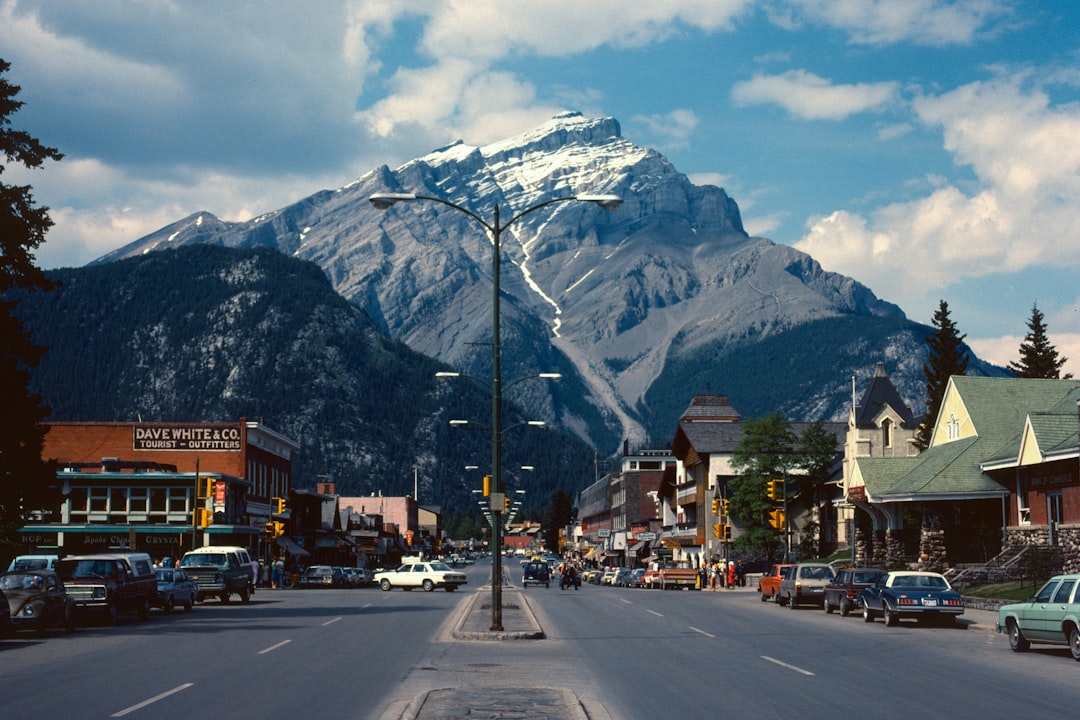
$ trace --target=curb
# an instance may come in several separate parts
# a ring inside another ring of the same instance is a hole
[[[504,586],[502,592],[502,616],[504,631],[491,630],[491,600],[480,588],[464,606],[464,611],[457,620],[451,635],[454,639],[480,641],[535,640],[546,638],[526,597],[515,588]]]

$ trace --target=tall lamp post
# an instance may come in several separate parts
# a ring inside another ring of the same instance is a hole
[[[623,201],[617,195],[581,194],[554,198],[531,206],[514,215],[506,222],[501,221],[499,204],[494,205],[493,219],[490,223],[468,208],[442,198],[411,193],[374,193],[368,199],[376,209],[384,210],[399,202],[412,201],[427,201],[441,204],[463,213],[481,225],[490,236],[493,246],[492,275],[493,279],[492,346],[492,508],[492,548],[493,554],[492,579],[492,631],[502,631],[502,590],[501,515],[503,508],[495,502],[495,495],[504,496],[505,488],[502,481],[501,462],[502,420],[502,391],[500,337],[500,287],[501,233],[525,216],[548,205],[570,201],[593,202],[608,210],[615,210]]]

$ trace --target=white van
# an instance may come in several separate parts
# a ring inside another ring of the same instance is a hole
[[[250,567],[252,575],[249,587],[249,592],[254,593],[259,583],[260,566],[257,560],[252,557],[248,549],[240,546],[218,546],[206,546],[196,550],[214,550],[232,552],[236,554],[241,564]]]

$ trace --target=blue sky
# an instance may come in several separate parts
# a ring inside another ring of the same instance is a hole
[[[322,189],[340,187],[380,164],[395,166],[458,139],[479,146],[521,133],[564,109],[619,119],[627,139],[659,150],[696,182],[721,185],[739,203],[748,232],[807,251],[826,268],[855,278],[920,322],[929,323],[940,299],[948,301],[954,321],[982,357],[1003,364],[1015,359],[1034,303],[1045,313],[1051,341],[1071,360],[1065,368],[1080,376],[1080,2],[1073,0],[679,0],[648,2],[556,0],[264,3],[0,0],[0,56],[13,64],[6,79],[23,87],[13,125],[64,151],[66,159],[30,173],[10,166],[4,181],[29,183],[56,223],[36,257],[44,267],[77,266],[195,211],[206,210],[226,220],[246,220]]]

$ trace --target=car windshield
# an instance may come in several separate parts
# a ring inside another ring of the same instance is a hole
[[[936,576],[916,575],[909,575],[905,576],[898,576],[893,579],[892,587],[926,588],[937,589],[947,589],[949,586],[943,577]]]
[[[174,571],[166,569],[160,569],[155,571],[156,576],[158,581],[167,582],[172,582],[174,578]]]
[[[58,569],[62,576],[74,579],[116,577],[118,573],[115,561],[106,560],[84,559],[80,560],[62,561],[58,565]]]
[[[825,567],[804,567],[800,569],[799,577],[806,579],[830,579],[834,576],[831,568]]]
[[[44,580],[41,575],[33,574],[14,574],[0,577],[0,590],[37,589],[44,586]]]
[[[227,565],[227,559],[225,554],[221,553],[193,553],[184,556],[180,564],[181,567],[204,567],[208,566],[221,567]]]

